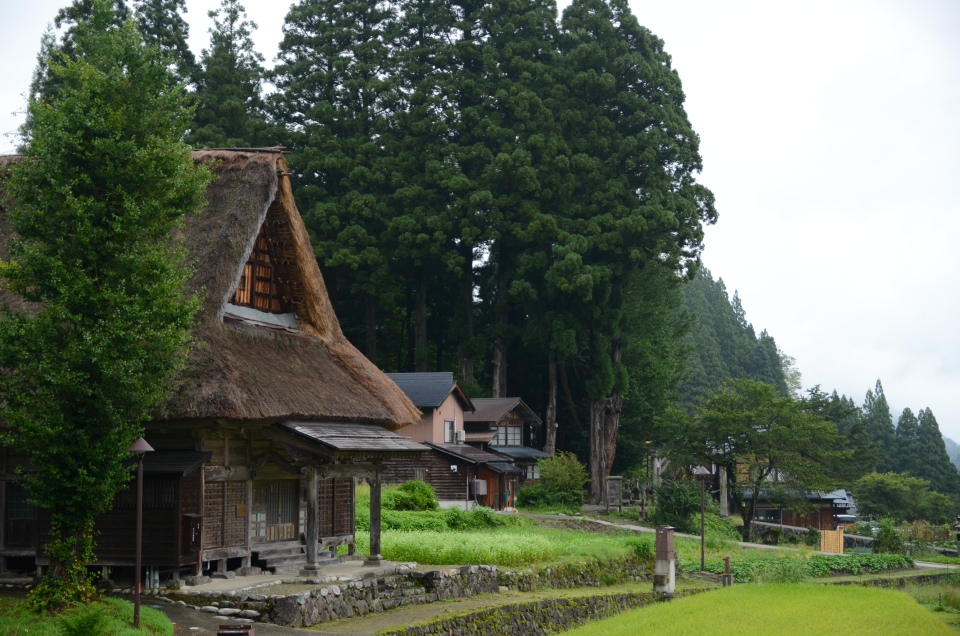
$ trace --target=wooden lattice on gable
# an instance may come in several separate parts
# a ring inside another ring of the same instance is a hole
[[[291,232],[280,202],[274,201],[259,232],[249,259],[245,265],[236,290],[230,302],[235,305],[248,307],[269,313],[298,313],[304,302]]]

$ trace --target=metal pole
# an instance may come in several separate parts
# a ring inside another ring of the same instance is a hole
[[[136,527],[135,583],[135,591],[134,618],[133,622],[135,629],[140,627],[141,576],[142,537],[143,509],[143,453],[139,455],[137,474],[137,504]]]
[[[705,570],[705,479],[702,477],[700,481],[701,485],[701,572]]]

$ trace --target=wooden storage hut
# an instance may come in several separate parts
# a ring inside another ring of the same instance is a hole
[[[193,332],[195,344],[165,403],[159,406],[143,437],[157,450],[145,456],[146,522],[143,557],[157,578],[254,564],[273,569],[317,569],[342,544],[354,553],[354,483],[359,476],[371,482],[371,563],[379,562],[379,490],[384,461],[418,458],[427,448],[391,431],[419,421],[421,414],[403,393],[345,339],[334,313],[303,222],[294,203],[287,164],[280,149],[197,151],[194,160],[207,164],[215,174],[203,212],[186,218],[185,245],[196,268],[188,287],[203,298]],[[22,559],[32,554],[39,567],[46,562],[37,544],[22,546],[24,518],[32,512],[24,502],[14,469],[20,461],[2,448],[0,491],[5,532],[0,538],[0,568],[11,558]],[[119,494],[113,511],[100,519],[97,564],[120,566],[134,563],[127,492]],[[43,536],[44,517],[33,515],[39,532]]]

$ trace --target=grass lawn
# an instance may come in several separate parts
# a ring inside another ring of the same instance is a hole
[[[817,636],[849,630],[874,636],[930,635],[952,635],[957,634],[905,593],[873,588],[794,585],[741,585],[632,611],[565,633],[571,636],[602,634],[606,636],[623,636],[639,634],[656,634],[662,636],[701,634],[740,636],[766,636],[772,633],[788,633],[795,636]]]
[[[114,598],[106,598],[101,602],[70,610],[56,616],[39,616],[27,610],[25,598],[19,597],[0,597],[0,634],[10,636],[173,636],[174,627],[164,614],[149,607],[141,606],[141,626],[139,630],[133,628],[133,604]]]

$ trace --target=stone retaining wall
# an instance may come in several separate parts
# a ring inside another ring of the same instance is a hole
[[[499,606],[463,615],[443,618],[423,625],[381,632],[387,636],[455,636],[479,634],[494,634],[506,636],[538,636],[572,629],[587,622],[604,618],[664,600],[668,600],[653,592],[601,595],[545,600]],[[697,593],[701,589],[675,593],[674,598]]]
[[[403,605],[428,603],[514,589],[524,591],[552,588],[594,587],[632,580],[644,580],[649,567],[637,558],[623,558],[513,572],[500,570],[494,566],[467,566],[422,572],[400,567],[367,573],[362,577],[351,580],[321,579],[296,579],[288,582],[316,585],[315,589],[297,594],[285,595],[270,594],[269,588],[251,589],[238,592],[212,593],[169,592],[168,597],[181,603],[196,606],[204,611],[286,626],[299,627],[386,610]]]
[[[854,585],[868,587],[895,588],[902,589],[910,585],[917,585],[937,583],[949,580],[956,580],[960,575],[960,571],[953,572],[944,572],[933,574],[904,577],[878,578],[852,581],[839,581],[827,583],[831,585],[849,586]]]

